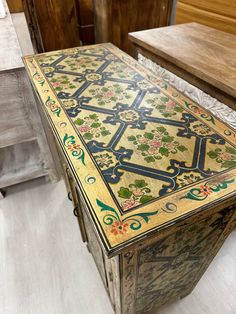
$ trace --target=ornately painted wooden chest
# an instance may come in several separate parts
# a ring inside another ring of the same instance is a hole
[[[94,45],[25,57],[24,61],[33,86],[55,138],[65,170],[65,176],[69,194],[73,200],[82,235],[92,253],[116,313],[145,313],[153,308],[182,297],[190,293],[236,223],[236,154],[235,131],[220,121],[210,113],[157,78],[133,59],[110,44]]]

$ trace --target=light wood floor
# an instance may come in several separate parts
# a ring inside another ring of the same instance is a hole
[[[86,247],[82,242],[76,220],[72,213],[72,204],[66,197],[66,190],[62,181],[53,184],[46,183],[44,179],[39,179],[9,188],[7,197],[0,201],[0,314],[112,314],[113,312],[104,288],[92,258]],[[179,301],[164,307],[154,314],[236,314],[236,229],[227,240],[219,253],[191,295]]]

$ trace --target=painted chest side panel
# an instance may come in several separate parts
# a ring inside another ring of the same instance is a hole
[[[110,44],[99,45],[70,49],[33,56],[29,56],[24,59],[29,74],[36,90],[39,95],[52,128],[70,164],[85,198],[98,231],[108,252],[155,228],[186,214],[208,203],[227,197],[235,191],[236,157],[235,132],[208,112],[166,84],[158,80],[147,70],[131,58]]]

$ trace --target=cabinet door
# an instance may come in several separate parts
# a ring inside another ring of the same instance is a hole
[[[52,0],[48,1],[42,0],[23,0],[24,9],[31,36],[35,47],[39,52],[56,50],[78,46],[80,45],[80,39],[78,25],[75,8],[74,1]]]

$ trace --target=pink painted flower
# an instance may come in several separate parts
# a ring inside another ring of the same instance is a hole
[[[154,138],[157,139],[161,139],[162,138],[162,134],[156,132],[154,135]]]
[[[60,86],[60,83],[58,82],[54,82],[52,83],[53,87],[57,87]]]
[[[152,148],[148,150],[148,154],[153,155],[157,154],[157,149],[156,148]]]
[[[230,160],[231,159],[231,155],[229,153],[223,152],[224,153],[220,153],[219,156],[222,160],[227,161],[225,160]]]
[[[136,206],[139,205],[139,202],[135,201],[137,200],[130,199],[128,200],[127,200],[121,204],[122,208],[124,209],[122,210],[127,210]]]
[[[143,195],[143,193],[141,189],[136,187],[132,187],[131,189],[134,196],[138,196],[136,197]]]
[[[115,95],[112,91],[107,91],[109,92],[105,92],[102,96],[105,98],[109,98]]]
[[[169,143],[165,145],[167,146],[166,147],[171,150],[175,148],[175,145],[173,143]]]
[[[79,130],[81,132],[87,132],[91,129],[90,128],[88,125],[84,125],[80,127]]]
[[[166,103],[166,107],[172,109],[176,106],[176,105],[174,101],[169,101]]]
[[[161,141],[154,140],[153,139],[150,143],[151,146],[156,148],[161,147]]]

